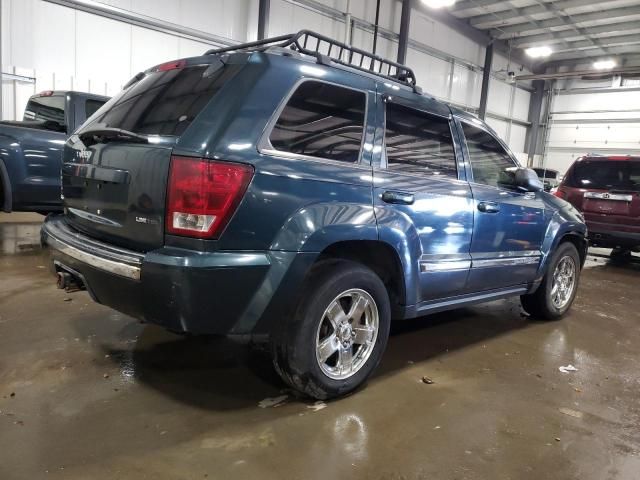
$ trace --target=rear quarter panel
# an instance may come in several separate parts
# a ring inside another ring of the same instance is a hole
[[[235,81],[229,82],[199,116],[197,121],[178,142],[174,153],[196,155],[227,161],[249,163],[255,167],[254,177],[237,211],[219,240],[206,248],[226,250],[268,250],[302,252],[320,252],[335,241],[360,239],[377,240],[377,232],[372,202],[370,152],[374,134],[375,108],[374,82],[368,78],[310,62],[271,54],[256,53],[250,56],[242,72]],[[259,143],[272,118],[277,116],[289,93],[305,80],[315,80],[347,86],[367,93],[367,106],[363,153],[360,163],[353,164],[322,159],[293,158],[275,153],[263,153]]]

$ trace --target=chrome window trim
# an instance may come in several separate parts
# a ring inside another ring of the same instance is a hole
[[[296,159],[309,160],[324,163],[329,162],[344,166],[361,166],[368,124],[369,104],[370,96],[368,91],[313,77],[304,77],[296,81],[283,98],[278,107],[272,115],[263,132],[258,143],[258,152],[265,155],[273,156],[291,159]],[[365,102],[364,119],[362,131],[362,138],[358,157],[355,162],[349,162],[288,152],[275,149],[271,143],[270,137],[275,126],[283,111],[294,94],[302,84],[310,81],[322,83],[365,94]],[[371,165],[366,165],[367,170],[371,168]]]

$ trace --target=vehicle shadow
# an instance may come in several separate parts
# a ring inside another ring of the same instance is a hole
[[[595,268],[602,269],[612,272],[618,272],[622,273],[626,271],[633,272],[640,272],[640,254],[634,253],[628,256],[618,258],[610,256],[610,255],[599,250],[594,251],[590,250],[585,264],[585,268],[591,269]]]
[[[143,326],[133,349],[111,349],[105,352],[124,369],[134,372],[135,381],[169,396],[177,401],[203,409],[218,410],[236,410],[255,407],[263,399],[291,393],[275,372],[266,345],[251,346],[248,341],[224,337],[200,336],[179,336],[170,334],[155,326]],[[413,363],[423,362],[505,334],[516,329],[526,328],[531,322],[521,314],[519,303],[517,299],[500,301],[472,308],[454,310],[410,320],[394,322],[386,353],[369,383],[378,382]],[[300,399],[304,402],[313,403],[308,399]],[[284,415],[286,409],[280,409]]]

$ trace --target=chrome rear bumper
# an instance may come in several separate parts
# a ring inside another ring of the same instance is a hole
[[[41,239],[42,243],[52,249],[76,260],[103,271],[134,280],[139,281],[144,254],[115,247],[88,237],[72,229],[62,217],[49,217],[42,226]]]

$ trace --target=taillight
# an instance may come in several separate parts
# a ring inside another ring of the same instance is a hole
[[[567,195],[566,194],[563,190],[559,189],[558,189],[552,194],[559,198],[564,199],[566,199]]]
[[[167,62],[159,65],[154,68],[155,71],[162,72],[171,70],[184,68],[186,64],[186,60],[182,59],[184,60],[179,60]]]
[[[217,238],[228,222],[241,200],[253,175],[252,166],[242,164],[213,161],[188,157],[172,156],[168,186],[166,220],[166,233],[201,238]]]

